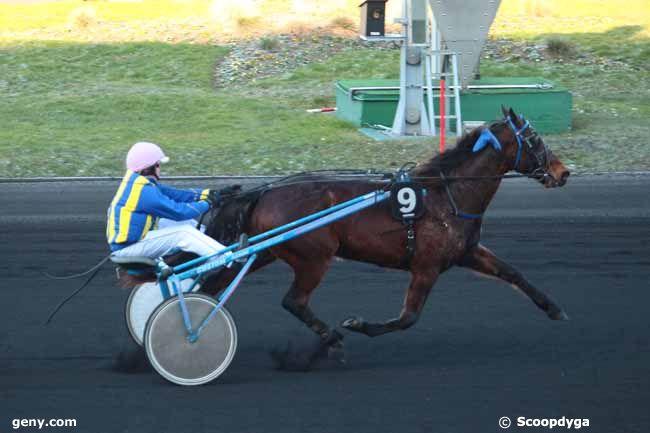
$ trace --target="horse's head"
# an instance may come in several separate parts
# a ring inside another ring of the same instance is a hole
[[[541,136],[537,134],[529,122],[517,115],[512,109],[501,108],[505,117],[504,121],[507,126],[502,134],[502,142],[509,159],[513,161],[512,169],[522,174],[530,175],[548,188],[562,186],[566,183],[570,173],[566,166],[555,156],[545,143]]]

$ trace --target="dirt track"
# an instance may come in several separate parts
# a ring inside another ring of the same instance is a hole
[[[430,297],[421,321],[408,331],[374,339],[347,334],[345,341],[349,363],[344,367],[328,364],[309,374],[273,371],[268,349],[285,343],[289,337],[302,341],[307,333],[279,304],[291,278],[288,268],[278,263],[246,280],[230,304],[239,328],[240,346],[235,360],[226,374],[206,387],[183,388],[170,385],[154,373],[124,374],[113,370],[115,355],[126,348],[122,312],[126,294],[115,287],[113,273],[107,267],[87,290],[68,305],[48,328],[42,325],[48,311],[78,283],[51,281],[38,274],[44,269],[61,274],[76,272],[91,266],[107,253],[103,238],[104,211],[116,183],[0,184],[0,287],[3,297],[0,324],[0,431],[10,431],[13,418],[77,418],[76,432],[318,432],[495,432],[499,417],[590,418],[589,432],[646,432],[650,427],[650,335],[648,275],[650,256],[647,247],[650,236],[650,176],[632,177],[599,177],[572,179],[566,188],[548,191],[531,182],[516,181],[505,184],[487,215],[483,236],[484,243],[518,268],[535,284],[551,295],[573,319],[568,322],[553,322],[505,284],[480,278],[460,269],[443,275]],[[332,324],[352,313],[377,320],[394,316],[399,310],[407,275],[352,262],[337,262],[314,297],[313,308]],[[510,431],[548,430],[513,426]]]

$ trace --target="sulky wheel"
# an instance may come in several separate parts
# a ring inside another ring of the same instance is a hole
[[[144,344],[149,361],[157,372],[170,382],[180,385],[201,385],[215,379],[225,371],[234,357],[237,345],[237,331],[234,321],[228,311],[224,307],[217,313],[202,331],[196,342],[189,342],[182,316],[178,297],[174,297],[161,304],[151,315],[145,331]],[[184,296],[193,329],[196,329],[217,305],[217,301],[209,296],[200,294],[189,294]]]
[[[126,302],[125,311],[126,324],[130,335],[135,343],[141,346],[143,345],[144,333],[147,322],[151,314],[164,300],[158,282],[146,282],[133,288]],[[181,282],[181,286],[184,293],[188,291],[192,283],[192,280],[185,280]],[[197,285],[193,291],[199,290],[199,285]]]

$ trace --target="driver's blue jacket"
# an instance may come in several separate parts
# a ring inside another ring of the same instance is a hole
[[[144,238],[149,231],[156,228],[159,219],[164,218],[179,221],[196,218],[209,209],[209,204],[206,200],[209,190],[196,189],[184,190],[174,188],[157,183],[154,178],[148,178],[132,171],[127,171],[108,209],[106,235],[111,251],[116,251],[132,244]]]

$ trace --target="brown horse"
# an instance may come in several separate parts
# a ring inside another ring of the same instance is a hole
[[[415,167],[410,173],[413,179],[420,181],[426,189],[424,216],[415,222],[416,242],[413,254],[407,255],[407,234],[402,223],[392,218],[388,203],[384,202],[303,236],[279,245],[262,255],[253,269],[258,269],[279,258],[291,266],[294,272],[294,280],[282,302],[283,306],[322,338],[333,351],[340,349],[342,336],[316,317],[309,305],[310,297],[323,278],[334,256],[409,271],[411,278],[399,316],[381,323],[371,322],[352,316],[341,323],[344,328],[373,337],[394,331],[407,329],[416,323],[428,296],[439,275],[456,265],[505,281],[525,294],[553,320],[567,320],[567,316],[549,297],[530,283],[512,266],[498,258],[480,243],[482,216],[500,186],[503,175],[512,170],[536,179],[547,188],[564,185],[569,175],[567,168],[548,148],[541,137],[511,109],[503,109],[505,120],[474,130],[460,139],[457,146]],[[235,227],[252,235],[263,232],[363,194],[386,187],[386,183],[370,180],[334,180],[306,178],[296,182],[271,187],[262,194],[246,194],[225,205],[207,233],[222,240],[234,240]],[[222,289],[233,276],[233,270],[227,270],[209,279],[204,285],[204,290],[215,293]],[[477,142],[487,137],[486,147],[477,146]],[[233,224],[233,215],[240,216]]]

